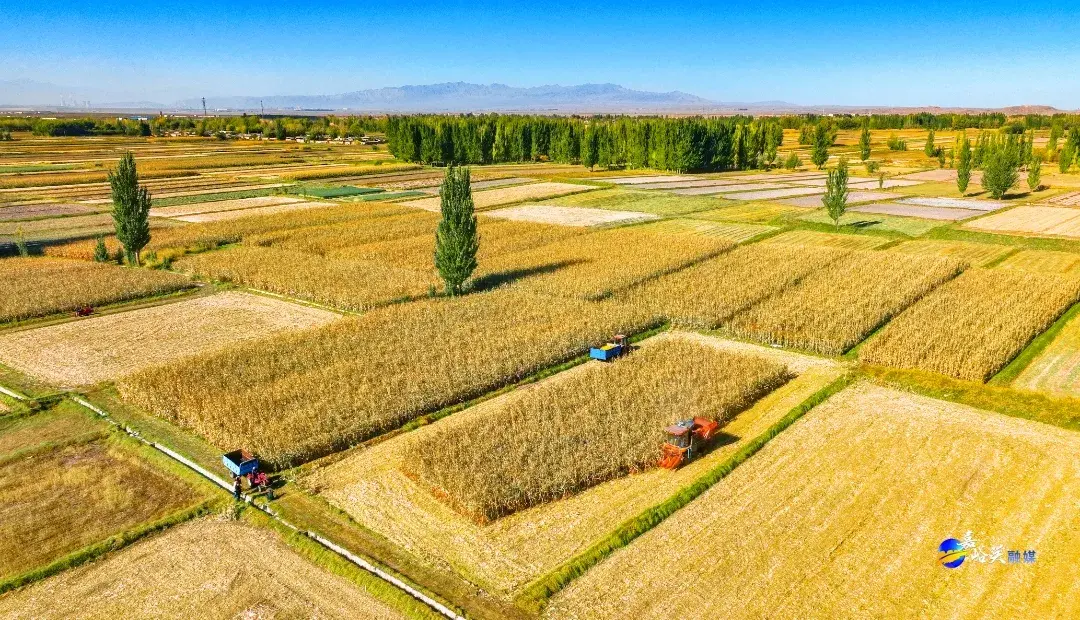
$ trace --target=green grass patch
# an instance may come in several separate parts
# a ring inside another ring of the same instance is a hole
[[[1037,392],[1016,390],[1009,387],[960,380],[923,371],[894,369],[874,366],[865,366],[859,371],[862,375],[884,384],[900,389],[906,389],[928,397],[954,402],[1014,417],[1022,418],[1073,430],[1080,430],[1080,399],[1051,397]]]
[[[954,226],[945,226],[933,230],[926,235],[925,239],[934,239],[968,241],[1014,246],[1024,249],[1049,250],[1071,252],[1080,252],[1080,241],[1060,238],[1044,238],[1028,236],[998,234],[959,228]]]
[[[360,187],[345,185],[346,186],[326,187],[298,187],[293,190],[293,193],[320,198],[334,198],[374,194],[383,192],[385,190],[378,188]]]
[[[285,193],[286,187],[270,187],[264,188],[234,191],[225,191],[211,192],[187,196],[180,196],[152,199],[152,207],[161,207],[221,201],[269,196],[278,193]]]
[[[841,230],[861,231],[883,231],[915,237],[923,235],[936,228],[946,225],[946,222],[907,217],[894,216],[870,213],[847,212],[840,219]],[[824,225],[835,229],[833,221],[824,210],[817,210],[797,218],[803,222]]]
[[[385,201],[422,196],[429,196],[426,193],[417,191],[402,191],[398,192],[384,192],[382,193],[359,196],[358,199],[365,202],[370,201]]]
[[[74,165],[70,164],[40,164],[38,165],[22,165],[0,166],[0,174],[9,173],[20,173],[71,170],[78,168]]]
[[[1004,368],[987,382],[992,385],[1005,385],[1010,383],[1024,371],[1033,360],[1039,356],[1073,318],[1080,314],[1080,303],[1074,305],[1057,319],[1047,330],[1036,337]]]
[[[686,196],[673,194],[666,191],[634,190],[619,188],[599,190],[544,200],[544,204],[613,210],[643,212],[664,216],[683,215],[696,212],[716,209],[730,203],[713,196]]]
[[[816,406],[851,383],[851,376],[845,374],[809,397],[790,411],[780,420],[728,458],[668,499],[622,524],[606,537],[578,555],[529,585],[514,602],[529,612],[539,613],[550,598],[571,582],[617,550],[627,545],[699,496],[728,475],[762,448],[775,437]]]

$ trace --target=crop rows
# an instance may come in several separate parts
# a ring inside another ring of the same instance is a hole
[[[859,353],[865,362],[904,368],[917,368],[968,380],[984,381],[1001,369],[1037,335],[1046,329],[1071,305],[1080,299],[1080,278],[995,269],[991,270],[973,270],[942,287],[894,320]]]
[[[0,323],[71,311],[85,305],[94,306],[165,293],[189,287],[191,281],[181,276],[163,272],[138,269],[128,269],[112,265],[45,257],[0,259],[0,280],[3,284],[3,293],[0,297]]]
[[[355,443],[422,414],[482,393],[572,356],[616,332],[635,332],[651,324],[649,318],[623,305],[542,298],[511,291],[496,291],[454,299],[422,301],[384,308],[322,328],[268,338],[178,363],[147,369],[118,382],[123,397],[151,411],[194,429],[222,449],[242,445],[259,453],[270,464],[281,466],[309,460]]]
[[[736,354],[686,340],[667,340],[642,349],[608,367],[595,367],[559,382],[540,387],[505,407],[491,418],[477,418],[470,424],[444,428],[409,446],[404,465],[431,485],[447,493],[451,501],[467,513],[488,520],[571,494],[601,482],[655,465],[660,456],[665,427],[681,419],[699,416],[723,422],[790,377],[784,367],[759,357]]]

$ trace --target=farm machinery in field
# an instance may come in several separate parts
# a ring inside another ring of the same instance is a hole
[[[666,428],[667,439],[663,446],[661,459],[659,463],[660,467],[674,470],[692,459],[713,439],[719,426],[718,422],[700,416],[680,421]]]
[[[238,500],[241,487],[241,479],[246,478],[250,489],[256,492],[266,491],[268,500],[273,500],[273,489],[265,472],[260,471],[258,458],[245,450],[241,449],[226,453],[222,457],[223,465],[233,474],[234,492]]]
[[[94,312],[94,308],[88,305],[82,305],[84,306],[77,307],[74,312],[74,317],[86,317],[92,315]]]
[[[630,352],[631,348],[626,339],[625,335],[619,334],[614,336],[612,341],[598,347],[590,347],[589,358],[601,361],[609,362]]]

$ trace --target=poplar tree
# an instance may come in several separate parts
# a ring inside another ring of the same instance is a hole
[[[139,252],[150,242],[150,232],[148,218],[151,202],[148,190],[139,184],[136,163],[133,155],[129,152],[123,155],[115,171],[110,171],[108,175],[111,191],[113,207],[112,212],[117,239],[122,246],[127,262],[132,265],[139,265]]]
[[[864,161],[868,160],[871,154],[871,135],[868,122],[863,125],[860,137],[859,145],[860,149],[860,159]]]
[[[846,158],[841,158],[837,167],[829,171],[826,186],[826,192],[822,199],[825,207],[837,230],[839,226],[839,220],[846,211],[848,188],[848,170]]]
[[[811,160],[819,169],[823,169],[828,159],[828,147],[831,146],[831,134],[828,127],[823,123],[821,123],[815,128],[811,153]]]
[[[435,266],[445,284],[447,295],[455,296],[461,293],[463,285],[477,267],[477,257],[479,242],[474,204],[471,193],[469,168],[447,167],[446,174],[440,190],[440,197],[442,218],[438,225],[436,232],[434,260]]]
[[[933,157],[937,154],[935,143],[936,136],[935,135],[935,131],[932,127],[929,131],[928,136],[926,142],[924,146],[924,154],[928,157]]]
[[[960,193],[964,194],[970,182],[973,161],[971,142],[964,133],[962,140],[960,150],[959,161],[957,167],[957,186]]]
[[[1068,172],[1070,168],[1075,155],[1074,149],[1071,143],[1067,142],[1060,151],[1058,163],[1060,172],[1064,173]]]
[[[1042,158],[1033,155],[1028,166],[1028,172],[1027,183],[1031,192],[1037,191],[1041,185],[1041,168]]]

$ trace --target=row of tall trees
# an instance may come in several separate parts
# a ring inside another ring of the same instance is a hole
[[[452,116],[391,116],[387,123],[387,135],[390,151],[401,160],[431,164],[479,164],[536,161],[549,161],[607,167],[619,166],[686,171],[745,169],[771,166],[777,163],[777,150],[783,141],[783,129],[775,119],[725,118],[596,117],[590,118],[493,115],[451,117]]]
[[[0,123],[0,127],[9,126],[14,130],[32,132],[36,135],[51,136],[127,135],[134,136],[162,135],[171,132],[183,132],[206,136],[222,133],[257,134],[280,138],[302,136],[312,138],[360,137],[368,134],[385,131],[387,118],[371,116],[264,117],[244,114],[239,116],[206,117],[161,115],[145,119],[101,118],[17,119],[21,122]]]

